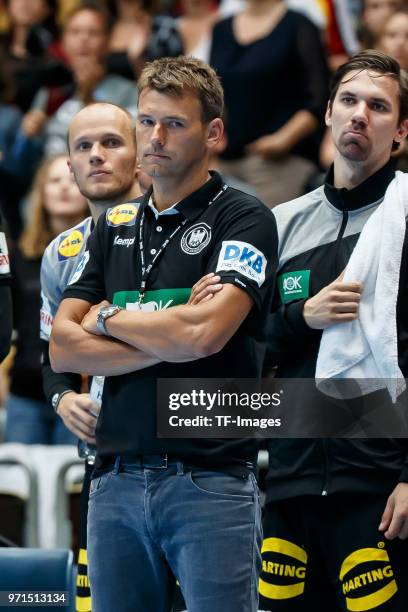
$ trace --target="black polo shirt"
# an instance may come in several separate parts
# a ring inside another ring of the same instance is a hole
[[[143,216],[143,250],[147,267],[166,241],[170,240],[157,259],[147,280],[144,308],[149,311],[158,310],[187,302],[193,285],[208,272],[217,272],[224,283],[232,283],[250,295],[254,304],[246,319],[232,338],[219,353],[206,358],[182,364],[165,362],[130,374],[106,378],[101,412],[97,427],[97,446],[101,457],[115,453],[167,454],[200,465],[252,461],[256,452],[256,442],[252,440],[188,439],[157,439],[156,434],[156,379],[168,377],[190,378],[217,377],[255,378],[260,377],[265,347],[265,325],[271,303],[277,260],[277,233],[273,214],[255,198],[226,186],[218,174],[214,172],[211,179],[175,207],[157,215],[149,204],[151,192],[132,203],[116,206],[101,217],[88,242],[88,249],[74,276],[74,281],[64,293],[64,298],[80,298],[96,304],[105,299],[130,309],[135,308],[142,279],[142,269],[139,236],[140,223]]]

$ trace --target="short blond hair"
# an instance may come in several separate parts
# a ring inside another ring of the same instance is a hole
[[[174,58],[162,58],[151,62],[146,65],[141,74],[138,83],[139,96],[146,88],[172,95],[182,96],[184,92],[190,92],[196,95],[201,104],[203,122],[208,123],[212,120],[223,116],[224,108],[224,96],[220,79],[214,69],[201,60],[190,57],[181,56]]]

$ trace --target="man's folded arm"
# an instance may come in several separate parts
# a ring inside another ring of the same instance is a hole
[[[50,361],[54,372],[73,372],[104,376],[111,376],[124,374],[151,366],[159,363],[160,359],[139,350],[119,340],[102,336],[97,336],[89,333],[81,327],[81,321],[93,305],[89,301],[73,298],[67,298],[62,301],[53,324],[50,342]]]
[[[198,359],[218,352],[225,346],[243,322],[252,308],[253,300],[246,292],[232,284],[227,283],[220,292],[210,300],[194,306],[182,305],[151,313],[123,310],[105,322],[109,335],[167,362],[175,362]]]

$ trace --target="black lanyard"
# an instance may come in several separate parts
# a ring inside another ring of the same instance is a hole
[[[138,301],[138,305],[143,303],[144,296],[146,289],[147,280],[156,262],[170,242],[179,231],[187,222],[189,218],[185,218],[175,229],[168,238],[166,238],[148,266],[145,266],[145,260],[143,240],[143,229],[145,218],[145,207],[142,212],[139,228],[139,245],[141,264],[142,278]],[[208,202],[208,206],[212,205],[214,201],[224,193],[228,186],[224,184],[220,191]]]

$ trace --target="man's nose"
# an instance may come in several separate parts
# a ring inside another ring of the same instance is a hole
[[[352,118],[353,121],[366,125],[368,121],[368,115],[369,109],[367,103],[363,100],[359,101],[354,108],[354,110]]]
[[[165,143],[165,129],[163,125],[159,123],[156,123],[153,129],[151,137],[151,142],[156,145],[163,146]]]
[[[93,163],[97,162],[105,160],[104,159],[104,153],[103,148],[99,142],[95,142],[92,146],[90,153],[90,162]]]

